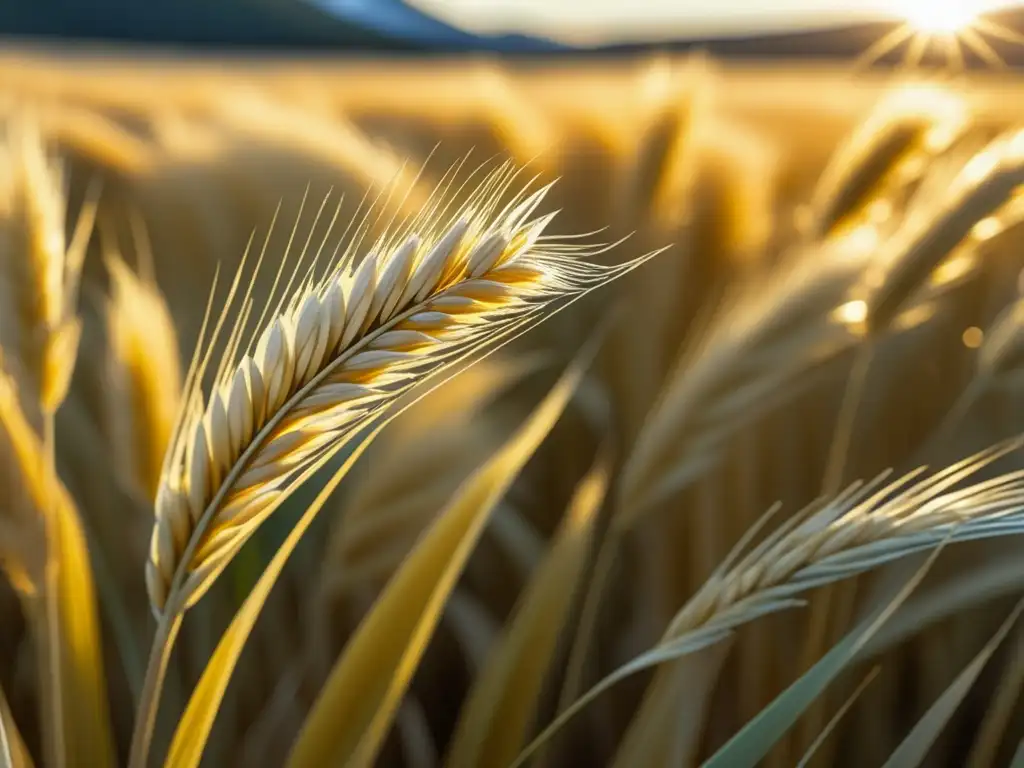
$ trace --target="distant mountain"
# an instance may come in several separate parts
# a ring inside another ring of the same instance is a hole
[[[421,50],[425,44],[397,35],[390,35],[327,13],[311,4],[296,0],[0,0],[0,37],[46,41],[71,41],[142,44],[176,48],[242,48],[268,50],[346,50],[395,52]]]
[[[568,51],[569,47],[541,38],[518,34],[496,35],[478,35],[458,28],[436,18],[401,0],[306,0],[324,11],[382,34],[413,40],[448,50],[459,51],[490,51],[500,53],[530,53]]]
[[[465,52],[528,53],[556,53],[565,47],[542,39],[519,35],[479,36],[447,24],[397,0],[0,0],[0,38],[154,45],[166,48],[203,49],[258,49],[263,51],[306,52],[460,53]]]

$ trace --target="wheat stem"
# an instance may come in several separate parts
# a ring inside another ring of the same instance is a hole
[[[129,756],[129,768],[145,768],[159,709],[160,695],[173,648],[182,623],[183,615],[180,611],[168,612],[163,613],[158,621],[152,645],[153,651],[150,655],[139,699]]]
[[[915,553],[929,551],[934,554],[948,542],[967,541],[1024,533],[1024,470],[1013,471],[956,490],[965,479],[1024,445],[1024,436],[997,445],[921,480],[923,467],[883,486],[886,474],[867,484],[856,484],[826,504],[813,506],[784,521],[770,536],[742,556],[739,547],[675,617],[658,645],[609,674],[559,714],[520,754],[514,765],[521,766],[590,701],[630,675],[705,649],[729,637],[737,628],[768,615],[805,604],[798,596],[813,589],[857,576]],[[744,538],[753,541],[752,532]]]
[[[206,591],[256,529],[325,459],[418,384],[521,326],[532,327],[563,305],[639,265],[655,254],[607,269],[568,257],[584,252],[583,246],[556,243],[542,234],[552,215],[529,220],[548,188],[514,200],[497,213],[498,198],[516,176],[505,166],[486,180],[468,209],[438,228],[436,205],[429,205],[415,222],[395,234],[382,236],[358,265],[353,267],[355,243],[318,281],[300,256],[266,325],[246,345],[240,337],[253,306],[251,287],[239,293],[244,258],[204,352],[203,344],[209,313],[187,380],[178,423],[164,462],[146,577],[151,603],[160,623],[154,643],[132,746],[132,768],[141,768],[147,755],[174,624]],[[232,307],[239,315],[227,338],[209,395],[200,388],[215,345]]]
[[[57,766],[65,766],[67,757],[65,738],[62,681],[62,649],[59,604],[60,600],[60,553],[61,539],[56,518],[59,513],[55,508],[56,501],[49,492],[56,476],[55,459],[54,413],[48,410],[43,413],[42,457],[45,494],[43,516],[48,544],[44,574],[44,584],[41,597],[44,615],[40,654],[43,659],[41,666],[44,676],[40,683],[47,714],[43,721],[47,724],[47,746],[50,761]]]
[[[851,451],[855,449],[854,434],[856,430],[858,410],[865,390],[875,347],[873,338],[868,338],[863,343],[855,358],[849,377],[845,386],[829,451],[823,482],[823,495],[834,496],[843,485],[847,464]]]

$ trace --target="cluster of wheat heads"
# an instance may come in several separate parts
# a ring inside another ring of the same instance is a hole
[[[759,127],[716,112],[706,95],[727,85],[703,63],[682,73],[664,61],[646,78],[638,124],[620,133],[551,111],[511,80],[477,115],[356,120],[413,155],[452,131],[527,154],[546,141],[557,149],[539,161],[565,182],[530,192],[509,165],[466,185],[456,172],[361,220],[342,233],[330,199],[280,244],[256,245],[211,298],[189,370],[178,370],[178,338],[192,338],[179,287],[167,308],[155,283],[175,285],[174,247],[198,242],[166,213],[197,189],[211,145],[227,153],[210,172],[231,180],[232,162],[293,140],[328,164],[347,146],[361,186],[390,162],[378,147],[332,136],[322,110],[289,139],[306,117],[268,99],[196,122],[173,118],[147,152],[138,200],[154,236],[154,258],[88,260],[104,280],[61,308],[54,330],[82,319],[78,369],[56,433],[66,492],[46,462],[46,399],[19,372],[29,348],[4,338],[5,477],[24,500],[3,517],[4,568],[35,618],[46,567],[6,552],[53,554],[40,509],[81,510],[87,533],[58,550],[78,589],[70,604],[100,614],[103,634],[66,606],[57,630],[39,620],[40,644],[75,627],[65,673],[40,670],[41,734],[16,679],[0,678],[0,761],[114,765],[116,752],[136,764],[170,764],[320,765],[711,764],[1003,764],[1017,747],[1021,652],[997,645],[1024,577],[1016,541],[1022,506],[1019,464],[1018,422],[1020,299],[1013,287],[1022,139],[1013,126],[982,125],[953,90],[897,90],[837,148],[813,189],[786,193]],[[598,293],[514,346],[503,346],[566,304],[646,260],[597,267],[594,250],[550,234],[561,222],[537,211],[563,207],[574,229],[638,230],[629,247],[676,246],[631,275],[624,291]],[[573,364],[552,388],[551,358],[568,359],[606,315],[615,323],[590,374]],[[230,230],[228,207],[211,195],[201,220],[213,231]],[[8,544],[23,530],[38,530],[35,550]],[[516,136],[508,112],[529,118],[530,137]],[[218,246],[199,249],[208,262],[233,259]],[[898,480],[855,483],[893,466]],[[248,165],[224,191],[242,197]],[[549,358],[514,356],[545,341]],[[58,275],[78,269],[72,252]],[[694,78],[681,94],[673,78]]]

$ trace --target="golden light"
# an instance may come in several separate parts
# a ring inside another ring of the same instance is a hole
[[[866,302],[862,300],[851,300],[837,308],[834,313],[834,317],[838,322],[849,325],[857,325],[864,322],[867,318],[868,314],[868,306]]]
[[[944,56],[948,64],[957,69],[965,68],[965,49],[990,66],[1001,68],[1006,65],[989,41],[994,40],[1024,45],[1024,36],[983,17],[984,13],[1013,4],[1004,0],[886,0],[893,16],[902,23],[871,46],[859,59],[858,65],[870,65],[900,47],[906,46],[902,58],[904,66],[914,67],[920,64],[931,47],[935,46]]]
[[[977,17],[976,3],[972,3],[967,0],[910,0],[903,10],[906,22],[920,32],[933,35],[953,35],[968,27]]]
[[[962,337],[962,341],[965,346],[971,349],[976,349],[980,347],[984,340],[984,332],[978,326],[972,326],[963,331]]]

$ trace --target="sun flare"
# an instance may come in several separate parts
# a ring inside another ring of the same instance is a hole
[[[922,33],[936,35],[953,35],[969,27],[979,14],[977,3],[973,3],[968,0],[910,0],[901,13],[908,24]]]
[[[921,64],[930,48],[938,50],[948,64],[956,70],[965,67],[965,53],[969,53],[989,66],[1000,68],[1005,64],[989,40],[1015,44],[1024,44],[1024,38],[1015,31],[985,18],[984,13],[1013,5],[1005,0],[894,0],[886,3],[892,16],[901,23],[875,43],[862,55],[859,64],[872,64],[893,51],[903,48],[902,62],[911,68]]]

